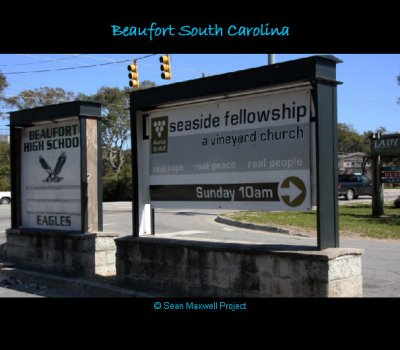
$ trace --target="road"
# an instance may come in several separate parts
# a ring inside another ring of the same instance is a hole
[[[296,236],[238,228],[221,224],[214,222],[217,215],[225,211],[217,210],[187,210],[157,209],[155,217],[156,225],[156,235],[181,239],[199,239],[225,241],[240,241],[278,245],[297,245],[316,246],[316,238]],[[387,241],[371,239],[349,239],[342,236],[340,246],[345,247],[364,249],[363,261],[364,297],[400,297],[400,241]],[[132,234],[131,203],[127,202],[116,202],[114,203],[104,203],[103,213],[104,217],[104,231],[117,232],[122,236]],[[0,243],[5,241],[4,233],[1,232],[10,225],[10,206],[0,206]],[[387,195],[385,190],[385,200],[392,200],[398,196],[392,191]],[[343,201],[344,205],[350,202],[360,202],[371,199],[361,199],[353,201]]]
[[[353,204],[360,203],[371,203],[371,196],[366,196],[362,195],[357,199],[351,200],[347,200],[342,197],[339,198],[339,205]],[[400,196],[400,190],[398,189],[387,189],[389,190],[384,190],[384,198],[385,204],[390,203],[392,203],[396,198]]]

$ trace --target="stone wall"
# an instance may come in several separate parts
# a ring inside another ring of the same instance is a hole
[[[95,274],[100,275],[107,276],[116,274],[116,249],[115,240],[119,235],[116,233],[105,233],[96,233],[95,248]]]
[[[117,276],[119,283],[143,290],[155,290],[167,296],[220,297],[354,297],[362,296],[361,250],[357,249],[332,248],[321,251],[315,251],[308,247],[303,247],[304,251],[292,246],[283,246],[277,247],[265,245],[193,241],[152,237],[124,237],[116,240],[117,250]]]
[[[96,274],[106,275],[115,274],[115,254],[116,250],[114,239],[119,235],[112,233],[96,233],[74,234],[57,231],[26,231],[15,229],[6,230],[7,242],[3,250],[3,259],[7,261],[16,263],[20,267],[60,274],[66,276],[92,276]]]

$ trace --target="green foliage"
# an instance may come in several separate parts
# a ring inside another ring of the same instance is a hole
[[[10,189],[10,148],[8,143],[6,142],[1,142],[0,140],[0,191],[9,191]]]
[[[5,75],[3,75],[0,71],[0,101],[3,97],[3,92],[4,90],[8,85]]]
[[[20,92],[17,96],[3,99],[10,107],[18,109],[27,109],[32,108],[65,102],[72,101],[74,98],[74,93],[60,88],[41,87],[33,90],[24,90]]]
[[[369,140],[363,135],[359,135],[355,129],[351,125],[343,123],[338,123],[338,135],[339,153],[347,153],[362,152],[369,153]]]
[[[102,113],[106,118],[103,119],[102,128],[103,163],[105,174],[115,173],[118,177],[126,158],[124,150],[127,146],[130,129],[129,106],[129,89],[122,90],[116,87],[107,87],[103,86],[93,95],[78,94],[77,99],[98,102],[102,104]]]
[[[115,175],[118,177],[122,174],[125,162],[128,160],[130,153],[126,151],[129,145],[130,127],[129,104],[129,94],[132,90],[127,87],[123,89],[115,87],[109,87],[103,86],[93,95],[78,94],[77,99],[98,102],[102,104],[102,115],[104,116],[102,130],[103,162],[104,169],[103,173],[108,176]],[[143,80],[140,85],[140,89],[144,89],[156,86],[154,82]]]
[[[157,86],[155,82],[147,80],[142,80],[144,81],[140,82],[139,90],[141,89],[145,89],[155,87]]]
[[[6,89],[8,85],[5,75],[3,75],[0,71],[0,101],[1,103],[4,99],[3,91]],[[0,117],[2,116],[2,112],[0,110]]]
[[[125,161],[118,176],[110,171],[107,172],[103,178],[103,200],[107,202],[108,201],[132,201],[132,191],[131,160],[131,150],[126,150]]]
[[[397,77],[397,80],[399,86],[400,84],[400,73]],[[399,105],[400,103],[400,97],[397,102]]]
[[[128,176],[124,175],[119,177],[115,176],[107,176],[103,177],[103,201],[107,202],[110,201],[132,201],[132,179],[130,175]]]
[[[10,191],[11,186],[10,185],[10,178],[5,176],[1,176],[0,174],[0,191]]]

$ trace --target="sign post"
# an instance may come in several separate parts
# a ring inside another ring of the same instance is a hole
[[[79,232],[84,233],[102,230],[101,154],[100,137],[101,128],[99,122],[101,105],[97,103],[76,101],[55,105],[14,112],[10,113],[11,143],[13,157],[12,166],[12,198],[12,228],[35,229],[44,229]]]
[[[371,135],[371,153],[372,159],[373,181],[372,216],[380,216],[384,214],[383,183],[395,183],[397,178],[397,173],[382,173],[382,157],[396,157],[400,156],[400,134],[388,134],[382,135],[378,133]]]
[[[132,135],[133,207],[133,236],[116,239],[117,278],[120,283],[187,296],[253,296],[362,296],[361,251],[339,247],[337,176],[336,93],[336,64],[341,61],[332,56],[314,56],[307,58],[132,92],[130,96]],[[217,240],[205,241],[148,236],[153,232],[152,206],[160,208],[218,208],[277,211],[308,211],[316,204],[318,229],[316,248],[285,245],[263,245],[240,242],[235,243]],[[312,276],[307,266],[314,266]]]
[[[115,233],[102,233],[102,202],[101,109],[101,105],[93,102],[74,101],[60,104],[12,112],[10,116],[11,149],[12,227],[6,231],[7,241],[5,252],[7,260],[17,262],[20,266],[64,275],[87,276],[115,273]]]
[[[170,85],[131,93],[131,114],[133,163],[133,233],[136,237],[151,232],[151,205],[158,207],[221,208],[251,210],[307,211],[316,203],[318,212],[318,249],[339,247],[337,193],[337,184],[336,85],[336,64],[341,62],[332,56],[315,56],[309,58]]]

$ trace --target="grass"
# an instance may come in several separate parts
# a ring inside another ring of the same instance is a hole
[[[390,206],[385,206],[385,215],[381,217],[377,218],[371,216],[371,205],[367,204],[356,204],[358,205],[339,206],[339,224],[340,234],[344,234],[348,236],[356,236],[387,239],[400,239],[400,210]],[[316,211],[306,212],[250,212],[239,212],[224,214],[221,216],[234,220],[251,223],[284,227],[296,230],[316,231]]]

